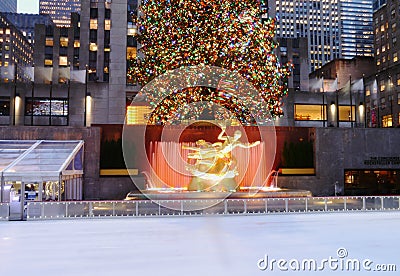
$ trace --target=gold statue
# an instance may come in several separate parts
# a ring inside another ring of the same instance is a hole
[[[236,191],[238,185],[237,184],[234,178],[238,173],[236,167],[237,163],[236,159],[232,156],[233,149],[237,147],[248,148],[256,146],[260,144],[260,141],[249,144],[244,144],[239,141],[243,133],[239,130],[235,130],[234,136],[223,136],[227,127],[221,124],[221,131],[217,139],[224,142],[217,142],[212,144],[203,140],[198,140],[195,147],[184,146],[183,148],[194,152],[189,153],[188,158],[196,160],[195,164],[187,166],[187,170],[192,173],[193,177],[189,185],[188,190],[201,191],[209,191],[228,192]]]

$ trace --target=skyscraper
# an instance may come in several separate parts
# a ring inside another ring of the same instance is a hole
[[[357,55],[366,56],[373,56],[373,38],[372,15],[372,0],[279,0],[275,1],[270,0],[269,5],[271,10],[269,15],[277,17],[277,36],[284,38],[308,37],[309,53],[310,71],[317,69],[326,63],[337,58],[351,58]]]
[[[0,12],[11,12],[16,13],[17,11],[17,0],[1,0],[0,3]]]
[[[372,1],[358,0],[342,0],[339,2],[340,6],[339,12],[340,26],[340,45],[341,57],[346,58],[352,58],[356,56],[373,56],[374,49],[373,46],[374,42],[373,38],[373,24]]]
[[[53,20],[56,25],[60,27],[69,27],[71,22],[70,17],[72,12],[80,12],[81,8],[80,0],[39,0],[39,14],[49,14]]]

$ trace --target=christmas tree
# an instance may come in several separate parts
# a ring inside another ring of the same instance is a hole
[[[272,117],[282,116],[281,99],[287,92],[286,80],[290,73],[291,68],[290,64],[281,65],[273,51],[277,46],[274,40],[275,32],[275,18],[269,18],[261,21],[261,5],[260,0],[144,0],[140,8],[139,15],[134,19],[138,27],[137,39],[140,46],[138,57],[131,61],[128,71],[128,77],[134,79],[143,86],[164,73],[185,66],[203,65],[220,67],[239,74],[252,84],[257,91],[253,97],[235,97],[234,93],[221,93],[215,89],[207,87],[199,87],[187,88],[182,91],[172,91],[163,102],[162,106],[154,106],[155,110],[150,118],[150,123],[164,123],[173,118],[178,106],[184,106],[196,101],[216,103],[232,111],[242,123],[248,123],[254,120],[249,114],[248,108],[255,105],[254,97],[261,98],[267,105]],[[201,113],[202,109],[189,113],[195,117]]]

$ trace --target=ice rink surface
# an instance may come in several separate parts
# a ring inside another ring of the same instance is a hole
[[[88,219],[60,220],[48,221],[0,222],[0,275],[242,275],[398,275],[400,268],[400,212],[358,212],[356,213],[332,213],[241,216],[183,217]],[[332,257],[338,258],[337,251],[340,247],[346,249],[350,258],[362,260],[369,259],[375,264],[397,264],[397,272],[373,272],[335,271],[328,269],[321,271],[295,271],[283,272],[276,268],[271,271],[270,267],[263,271],[258,268],[257,263],[267,255],[269,259],[301,260],[314,258],[318,261]]]

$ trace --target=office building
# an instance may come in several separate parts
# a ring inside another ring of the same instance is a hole
[[[7,12],[16,13],[17,11],[17,0],[1,0],[0,3],[0,12]]]
[[[72,12],[77,12],[79,13],[81,9],[81,5],[80,0],[39,0],[39,14],[49,14],[55,24],[60,27],[68,27],[71,23],[70,18]]]
[[[54,24],[50,16],[46,14],[32,14],[10,13],[3,13],[3,17],[4,15],[13,25],[19,29],[32,45],[34,44],[34,40],[35,26],[37,24],[51,25]]]
[[[357,55],[366,56],[373,56],[372,5],[372,0],[367,1],[355,0],[320,0],[316,1],[306,0],[302,0],[288,1],[284,0],[274,1],[269,1],[270,11],[270,16],[277,16],[277,37],[306,37],[308,40],[308,48],[310,64],[309,73],[319,68],[326,63],[337,58],[351,58]]]
[[[396,127],[400,126],[400,65],[399,61],[400,55],[400,3],[396,0],[388,0],[386,1],[380,1],[374,14],[373,20],[375,36],[375,51],[376,73],[367,79],[366,84],[368,126],[373,127]]]

